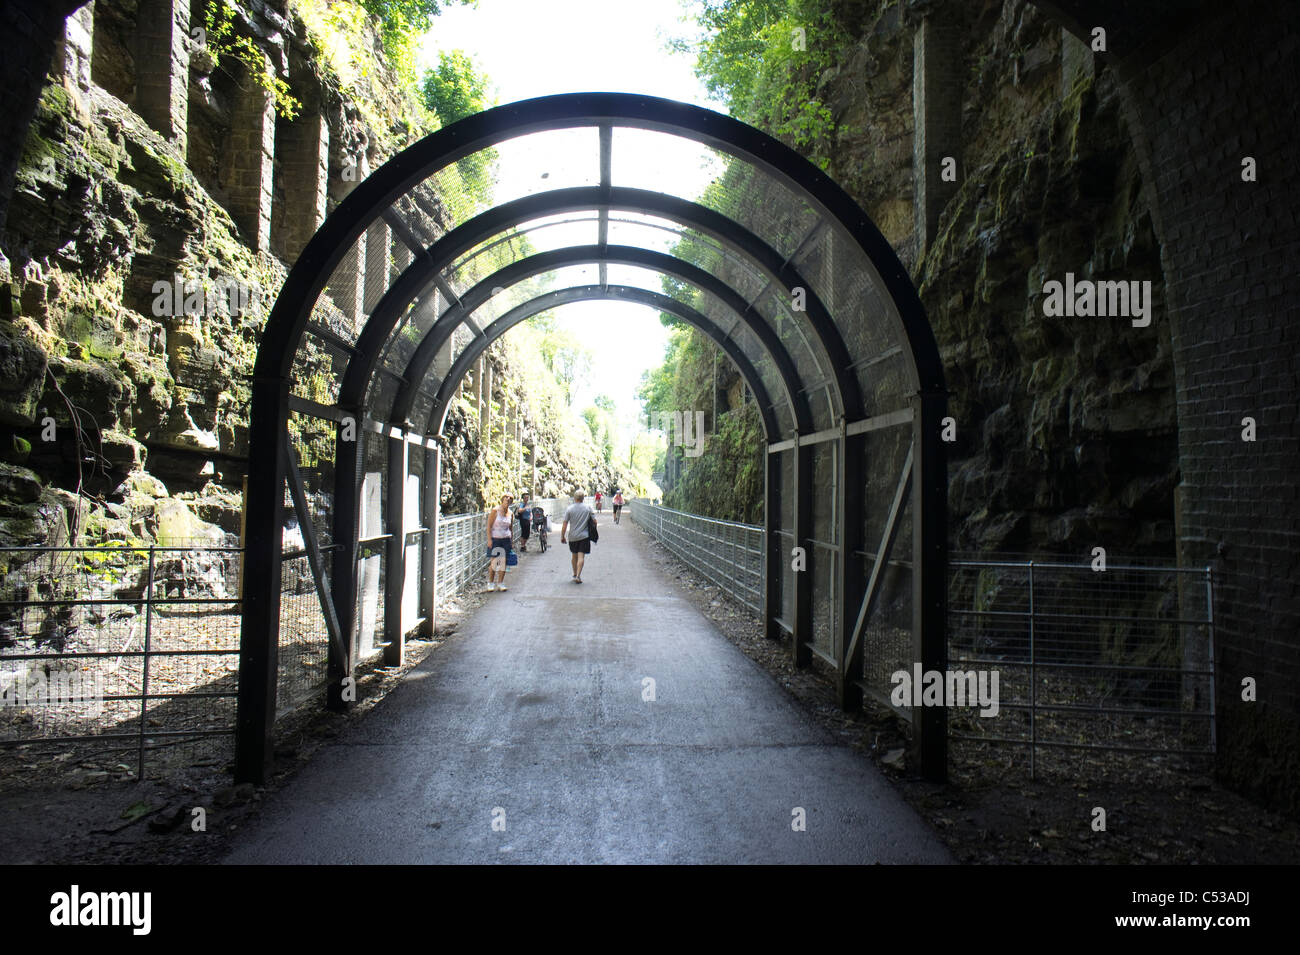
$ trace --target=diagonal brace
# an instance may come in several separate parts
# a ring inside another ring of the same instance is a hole
[[[846,670],[854,660],[865,626],[878,596],[884,569],[894,545],[900,517],[910,491],[913,467],[913,446],[909,445],[908,451],[877,552],[877,556],[855,624],[851,640],[844,658]]]
[[[327,628],[329,639],[340,660],[344,661],[346,673],[351,673],[351,659],[342,637],[341,628],[332,599],[316,532],[308,510],[303,482],[289,433],[286,429],[281,446],[291,496],[301,531],[315,587]]]

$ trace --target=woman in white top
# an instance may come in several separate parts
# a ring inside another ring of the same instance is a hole
[[[491,559],[489,564],[487,593],[496,590],[507,591],[504,585],[507,563],[507,556],[512,550],[512,515],[509,508],[514,498],[508,494],[504,494],[499,505],[488,512],[486,529],[488,545],[487,552]]]

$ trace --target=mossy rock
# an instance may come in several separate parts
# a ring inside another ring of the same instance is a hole
[[[23,327],[6,322],[0,322],[0,425],[25,426],[33,423],[44,387],[48,356],[42,347],[26,335]]]
[[[42,490],[42,482],[36,473],[26,468],[10,464],[0,463],[0,499],[26,504],[34,502],[40,498]]]
[[[158,544],[164,546],[185,546],[191,544],[215,545],[224,542],[224,533],[221,529],[202,520],[183,502],[176,500],[167,500],[159,505],[157,512],[157,524],[155,535]]]

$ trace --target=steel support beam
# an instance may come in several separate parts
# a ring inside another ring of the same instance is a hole
[[[245,518],[249,533],[244,543],[242,609],[236,729],[236,781],[264,783],[273,751],[271,738],[276,709],[281,581],[282,515],[285,475],[283,458],[279,451],[287,420],[289,383],[284,377],[258,377],[253,380],[248,489]]]
[[[946,447],[941,439],[942,420],[946,412],[946,392],[923,391],[914,397],[913,440],[914,457],[913,558],[913,623],[914,657],[921,665],[923,672],[947,670],[946,621],[947,597],[947,490]],[[913,742],[921,775],[930,781],[945,782],[947,771],[947,709],[942,706],[922,706],[913,716]]]
[[[406,538],[404,527],[406,478],[409,467],[408,455],[410,446],[404,436],[390,433],[387,438],[387,491],[385,503],[385,531],[388,536],[386,543],[384,644],[383,653],[385,666],[395,667],[403,665],[405,636],[402,627],[402,601],[406,577],[405,572]]]
[[[357,651],[356,602],[358,565],[357,558],[359,527],[362,427],[362,415],[345,412],[337,421],[335,444],[335,465],[332,522],[333,542],[336,546],[334,561],[334,573],[331,579],[331,597],[348,652],[346,656],[336,653],[332,645],[327,664],[328,683],[327,708],[336,711],[345,710],[354,700],[345,699],[343,679],[352,674],[350,661],[355,660]]]
[[[838,699],[842,709],[850,711],[861,708],[863,694],[855,679],[861,672],[861,658],[854,658],[851,649],[854,612],[863,598],[865,571],[862,553],[864,549],[866,484],[864,470],[865,438],[861,435],[848,435],[846,423],[841,422],[841,438],[837,445],[837,495],[840,520],[840,559],[838,563],[839,593],[838,624],[836,636]]]
[[[813,629],[812,602],[816,551],[811,542],[813,527],[813,500],[815,492],[813,477],[813,445],[801,445],[796,437],[792,495],[794,517],[793,538],[795,547],[801,547],[805,558],[804,570],[794,572],[793,608],[790,617],[792,632],[792,655],[794,664],[798,667],[809,666],[812,658]]]
[[[770,453],[765,456],[764,524],[764,631],[767,638],[775,641],[780,639],[783,632],[778,620],[780,609],[778,598],[781,592],[784,566],[787,559],[779,533],[781,516],[781,495],[787,491],[781,487],[781,459],[779,455]]]

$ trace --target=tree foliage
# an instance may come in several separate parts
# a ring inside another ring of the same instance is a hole
[[[695,71],[711,95],[722,103],[731,115],[771,133],[825,166],[824,155],[835,130],[831,111],[818,95],[822,74],[836,64],[848,36],[824,0],[693,0],[689,14],[704,35],[696,44],[680,39],[671,42],[674,49],[695,54]]]
[[[494,106],[489,79],[472,59],[461,50],[439,51],[439,61],[437,66],[425,72],[421,85],[422,100],[427,109],[435,114],[444,126]],[[497,154],[493,148],[476,152],[460,160],[457,165],[464,183],[476,199],[486,205],[491,199],[491,170]]]
[[[415,50],[421,37],[430,29],[432,19],[446,7],[455,4],[476,4],[478,0],[359,0],[359,5],[377,19],[381,38],[387,58],[407,83],[414,80],[414,66]]]

